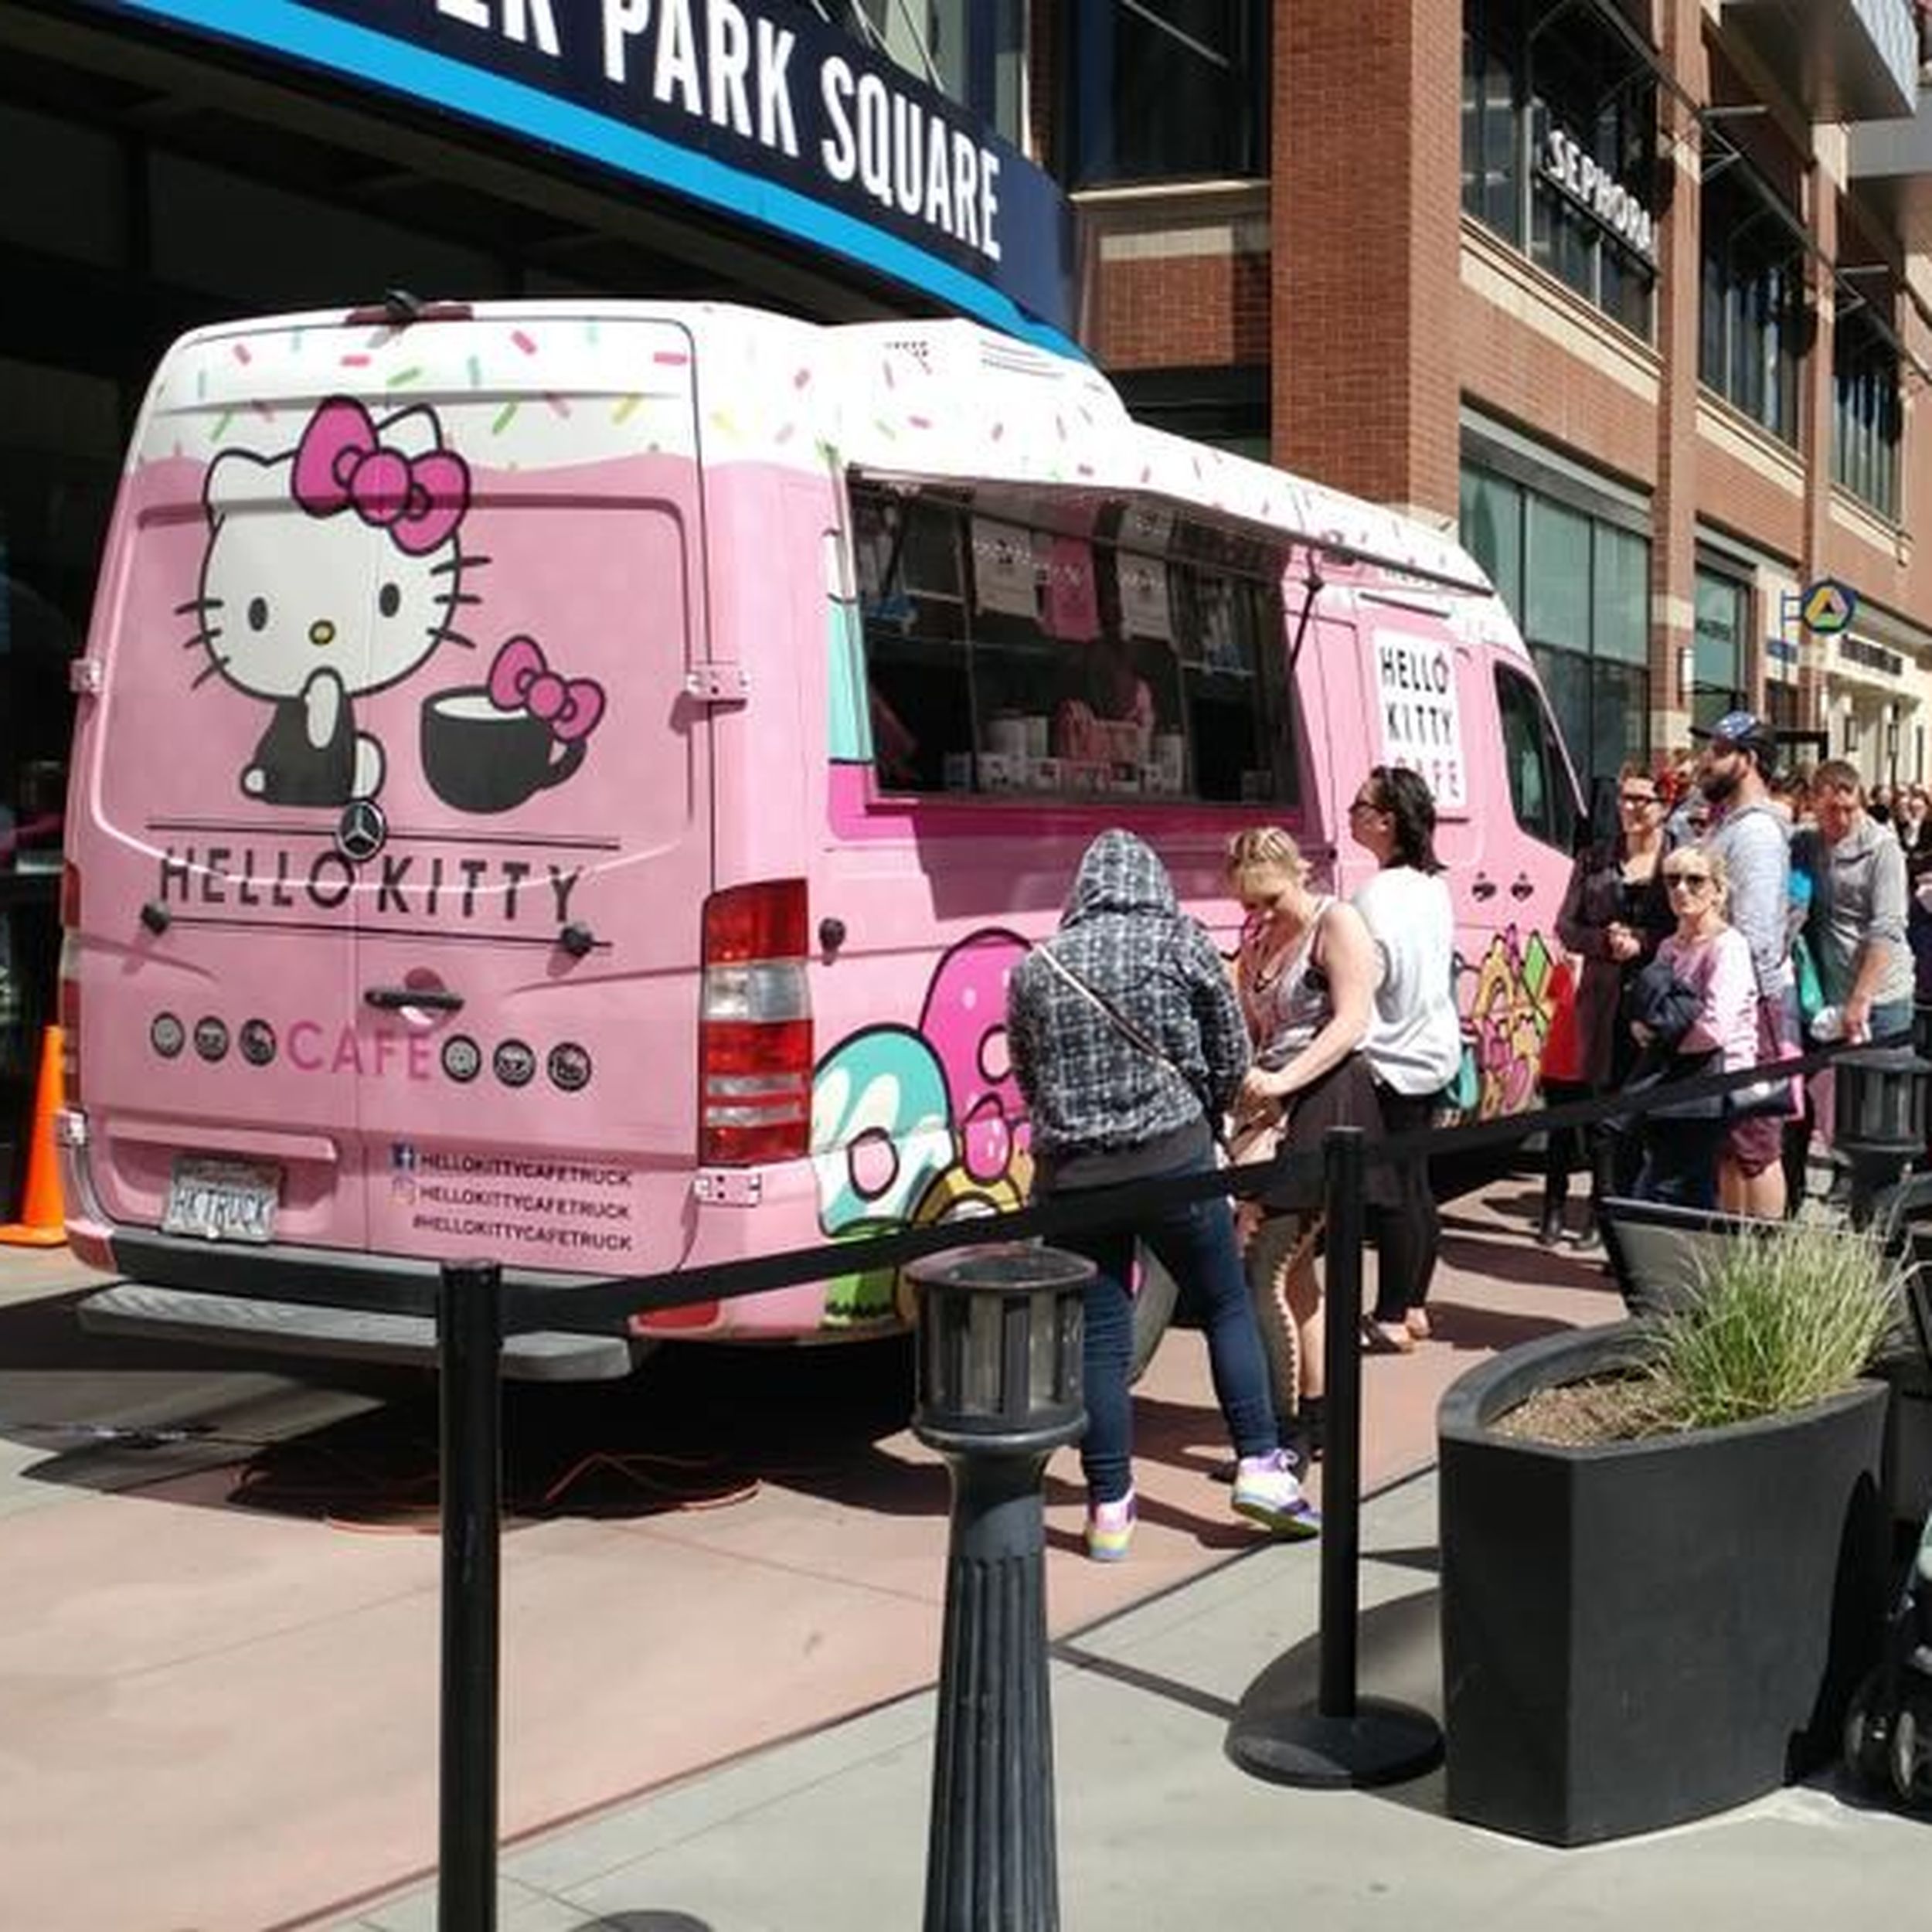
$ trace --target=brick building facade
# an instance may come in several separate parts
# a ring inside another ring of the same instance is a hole
[[[1594,774],[1672,747],[1737,702],[1769,711],[1804,756],[1848,754],[1875,781],[1932,778],[1932,202],[1917,131],[1921,24],[1906,0],[1360,0],[1355,5],[1168,6],[1166,37],[1127,42],[1112,7],[1037,0],[1032,22],[1034,135],[1076,199],[1087,264],[1085,342],[1141,411],[1461,531],[1504,587],[1532,645],[1579,765]],[[1250,96],[1264,136],[1164,174],[1161,96],[1196,65]],[[1096,68],[1112,65],[1121,134],[1109,155],[1092,128]],[[1163,74],[1137,94],[1124,62],[1152,53]],[[1801,622],[1802,593],[1829,578],[1853,597],[1824,597]],[[1849,630],[1828,628],[1855,600]]]

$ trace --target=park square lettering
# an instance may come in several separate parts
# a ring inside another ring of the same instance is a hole
[[[995,264],[1002,260],[999,153],[940,107],[940,96],[906,85],[817,39],[802,56],[799,31],[770,9],[734,0],[597,0],[597,5],[558,5],[556,0],[419,0],[436,21],[470,29],[519,53],[562,66],[583,51],[569,36],[594,32],[600,77],[644,121],[669,114],[769,156],[779,156]]]

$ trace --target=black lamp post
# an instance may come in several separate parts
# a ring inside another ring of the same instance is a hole
[[[1833,1067],[1834,1141],[1851,1163],[1851,1219],[1861,1227],[1869,1221],[1876,1196],[1901,1179],[1908,1166],[1925,1162],[1928,1147],[1928,1109],[1932,1107],[1932,1066],[1907,1045],[1861,1049],[1841,1056]]]
[[[1083,1291],[1094,1268],[1087,1259],[1043,1247],[1010,1242],[950,1250],[912,1264],[905,1271],[915,1291],[918,1338],[915,1433],[945,1458],[952,1480],[952,1502],[928,1855],[924,1932],[1055,1932],[1058,1920],[1051,1726],[1044,1604],[1042,1477],[1049,1454],[1085,1430],[1081,1374]]]

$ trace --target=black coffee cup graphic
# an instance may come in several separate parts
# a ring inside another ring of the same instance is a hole
[[[588,745],[583,736],[566,742],[557,738],[548,721],[522,709],[500,709],[485,686],[448,689],[425,699],[421,711],[421,755],[423,772],[433,792],[447,804],[465,812],[488,815],[510,811],[568,779],[582,764]]]

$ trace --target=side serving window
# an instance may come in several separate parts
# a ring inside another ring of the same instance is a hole
[[[1563,756],[1536,685],[1522,674],[1498,664],[1495,673],[1505,763],[1513,813],[1520,827],[1532,836],[1566,853],[1572,849],[1579,812]]]
[[[867,692],[877,779],[886,791],[1123,796],[1291,805],[1298,798],[1280,597],[1262,556],[1240,556],[1216,533],[1161,527],[1142,512],[1112,505],[1080,536],[984,512],[939,489],[910,494],[855,482],[851,495]]]

